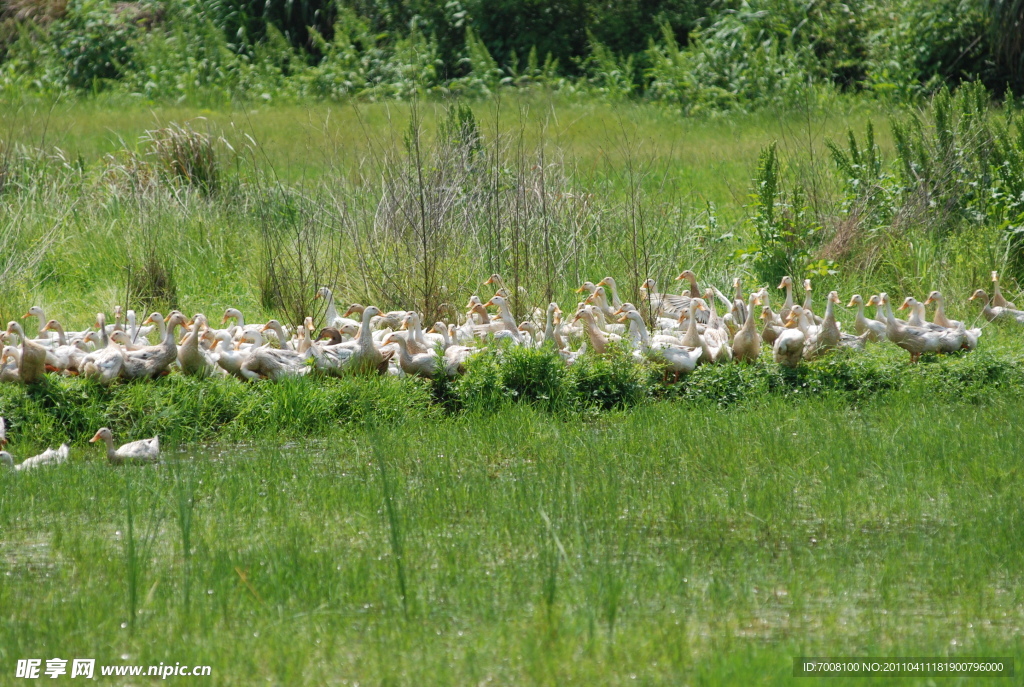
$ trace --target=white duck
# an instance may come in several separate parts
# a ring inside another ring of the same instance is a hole
[[[158,437],[130,442],[115,449],[111,430],[105,427],[98,430],[94,436],[90,439],[90,443],[101,441],[105,442],[107,458],[111,464],[116,465],[139,463],[149,463],[158,461],[160,450]]]
[[[41,454],[28,458],[19,464],[15,464],[12,455],[5,450],[0,452],[0,463],[8,467],[17,471],[22,471],[66,462],[69,455],[69,448],[67,444],[62,444],[59,448],[55,449],[49,448]]]
[[[9,321],[7,330],[7,334],[17,334],[21,342],[22,348],[18,366],[19,378],[23,384],[35,384],[45,380],[47,347],[27,338],[21,325],[15,321]]]
[[[851,299],[847,307],[857,307],[854,326],[855,331],[859,335],[863,335],[867,333],[869,341],[878,342],[886,340],[886,327],[885,323],[874,319],[866,318],[864,310],[865,306],[865,302],[860,294],[854,294]],[[878,295],[872,295],[869,299],[867,305],[878,305]]]
[[[796,368],[802,358],[804,345],[806,337],[799,327],[799,315],[803,308],[793,305],[790,309],[785,328],[778,334],[773,346],[773,359],[777,364],[791,368]]]
[[[989,321],[1014,321],[1020,324],[1024,324],[1024,311],[1015,310],[1005,306],[992,306],[989,300],[987,293],[981,289],[977,289],[968,300],[973,301],[980,299],[983,303],[983,315]]]
[[[81,362],[81,370],[84,377],[95,380],[103,386],[107,386],[120,376],[124,363],[124,353],[121,347],[109,338],[105,324],[105,313],[97,313],[96,325],[100,339],[100,347],[94,352],[86,355]]]

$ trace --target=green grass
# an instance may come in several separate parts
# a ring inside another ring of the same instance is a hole
[[[0,319],[20,316],[28,304],[42,304],[70,328],[84,328],[97,311],[125,301],[128,270],[138,271],[147,246],[155,246],[160,260],[175,274],[181,309],[217,316],[228,306],[241,308],[252,320],[280,316],[262,303],[258,285],[263,270],[260,208],[277,207],[265,195],[267,184],[285,183],[333,209],[323,221],[331,222],[339,211],[323,194],[335,193],[346,202],[356,225],[372,215],[380,197],[380,173],[389,167],[383,156],[401,149],[412,106],[402,103],[260,107],[220,111],[167,106],[152,108],[101,99],[2,107],[5,123],[0,138],[10,151],[16,143],[44,151],[47,164],[34,163],[8,181],[10,203],[0,213],[0,225],[19,226],[20,246],[27,247],[53,227],[58,239],[34,273],[8,284],[0,300]],[[733,253],[747,244],[746,208],[759,149],[777,138],[795,179],[815,176],[823,194],[837,191],[821,171],[829,166],[823,142],[826,137],[841,139],[850,125],[860,132],[868,119],[883,120],[888,114],[869,101],[839,98],[804,112],[771,112],[702,121],[682,119],[657,106],[527,95],[471,104],[486,142],[497,140],[507,167],[534,173],[542,148],[550,174],[567,180],[551,187],[552,201],[571,196],[587,203],[578,228],[566,225],[571,213],[551,220],[558,263],[552,277],[553,295],[565,305],[575,301],[572,291],[584,280],[616,275],[630,299],[646,271],[664,285],[687,266],[723,286],[737,271]],[[112,171],[125,164],[124,149],[147,152],[140,139],[146,130],[186,121],[229,142],[219,146],[225,190],[213,199],[171,188],[137,198]],[[507,242],[486,265],[479,252],[496,249],[486,237],[481,250],[467,244],[447,247],[441,282],[464,298],[495,268],[508,278],[514,269]],[[359,249],[347,240],[340,273],[331,277],[340,301],[374,301],[385,307],[410,307],[409,298],[368,286],[358,264]],[[533,294],[530,305],[543,305],[538,240],[516,259]],[[639,270],[633,268],[628,236],[633,225],[630,207],[636,207],[649,244]],[[428,149],[446,105],[428,101],[418,105]],[[383,270],[400,275],[413,259],[399,255],[372,272],[375,283]],[[513,225],[516,211],[510,208],[501,223]],[[539,232],[537,218],[525,230]],[[372,244],[376,252],[391,244]]]
[[[864,355],[837,354],[790,372],[764,361],[752,366],[703,366],[674,386],[625,357],[588,357],[568,370],[543,353],[488,350],[458,382],[307,378],[274,385],[170,377],[102,389],[83,380],[52,378],[38,387],[0,386],[0,414],[8,419],[11,452],[20,458],[65,440],[72,444],[72,464],[25,474],[0,471],[0,675],[25,657],[95,657],[101,663],[213,665],[213,684],[582,684],[789,684],[793,655],[1022,656],[1021,433],[1017,419],[1024,382],[1024,337],[1018,327],[986,324],[978,351],[909,363],[893,345],[870,346]],[[134,105],[102,98],[4,109],[3,143],[39,147],[46,155],[10,156],[0,204],[0,267],[55,234],[39,264],[0,285],[0,320],[17,318],[33,303],[77,330],[126,299],[127,282],[151,252],[176,281],[180,309],[216,320],[226,307],[239,307],[254,321],[284,314],[262,300],[263,230],[295,220],[345,229],[333,283],[339,301],[422,308],[414,289],[420,264],[406,237],[374,239],[387,153],[400,150],[411,112],[409,104],[274,106],[219,111]],[[749,191],[759,148],[778,138],[788,177],[816,190],[823,218],[835,217],[842,199],[822,142],[892,115],[874,103],[842,98],[805,112],[775,112],[696,121],[650,106],[531,96],[472,104],[485,138],[501,130],[503,192],[536,183],[542,147],[550,176],[556,268],[546,284],[538,238],[549,216],[525,212],[512,192],[500,227],[532,232],[526,241],[486,246],[486,210],[452,224],[455,242],[439,246],[439,297],[461,306],[492,270],[521,265],[535,306],[546,288],[571,313],[580,281],[611,275],[624,285],[642,271],[665,284],[684,267],[722,288],[735,275],[756,286],[735,252],[749,244]],[[976,326],[980,317],[963,299],[1001,262],[998,228],[991,224],[929,242],[898,226],[880,251],[854,256],[814,283],[818,308],[828,291],[902,294],[944,290],[950,316]],[[166,183],[139,193],[109,178],[148,128],[187,120],[224,138],[222,191],[210,196]],[[160,434],[168,453],[158,467],[112,469],[86,440],[105,424],[123,441]],[[427,147],[432,149],[443,105],[420,102]],[[639,222],[648,248],[638,266],[629,237]],[[351,208],[350,224],[330,224],[340,208]],[[360,251],[382,261],[360,267]],[[863,678],[827,684],[884,684]]]
[[[1020,403],[1016,394],[995,392],[976,404],[940,401],[905,392],[855,407],[828,396],[807,401],[772,398],[733,410],[665,402],[606,416],[597,424],[557,418],[525,407],[438,422],[386,423],[293,444],[183,446],[158,467],[116,470],[80,450],[65,468],[0,476],[0,608],[0,663],[10,667],[18,656],[90,656],[102,663],[196,663],[213,665],[213,684],[251,684],[255,675],[276,684],[758,684],[787,684],[797,655],[1021,655],[1021,527],[1024,436],[1006,423]],[[827,684],[883,684],[859,679]],[[129,505],[134,545],[127,544]]]

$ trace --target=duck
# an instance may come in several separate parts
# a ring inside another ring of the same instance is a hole
[[[13,320],[8,323],[7,334],[15,334],[20,338],[22,348],[18,366],[19,381],[27,385],[40,383],[45,379],[47,348],[26,337],[23,329],[19,323]]]
[[[656,316],[663,315],[677,320],[688,306],[691,298],[690,296],[679,296],[671,294],[657,292],[657,282],[652,278],[647,278],[640,288],[641,301],[649,301],[653,312]]]
[[[685,279],[689,282],[689,289],[681,294],[681,298],[705,297],[707,304],[711,304],[711,300],[706,293],[710,290],[719,301],[728,309],[732,307],[732,301],[723,295],[718,289],[713,286],[707,288],[702,291],[699,286],[695,275],[692,270],[686,269],[676,277],[676,282]],[[742,299],[742,294],[740,290],[740,297]]]
[[[346,364],[346,371],[360,374],[387,373],[388,363],[394,354],[394,350],[382,351],[374,339],[370,329],[371,320],[382,315],[381,311],[375,306],[369,306],[362,309],[359,333],[356,339],[337,345],[353,351]]]
[[[690,269],[686,269],[678,275],[675,279],[677,281],[687,280],[689,284],[688,292],[684,291],[682,295],[691,298],[702,298],[703,292],[699,286],[694,272]]]
[[[970,301],[981,300],[983,304],[983,316],[989,321],[1014,321],[1020,324],[1024,324],[1024,311],[1015,310],[1005,306],[992,306],[990,302],[988,294],[982,289],[977,289],[968,300]]]
[[[813,303],[811,279],[803,279],[803,286],[805,293],[805,298],[802,306],[803,308],[805,317],[813,324],[820,325],[823,319],[814,314],[812,308]]]
[[[238,308],[230,307],[224,311],[221,322],[225,325],[234,320],[235,324],[227,329],[236,340],[241,337],[243,332],[252,331],[259,331],[263,326],[259,324],[247,324],[243,314]],[[164,332],[160,331],[161,340],[164,340]],[[156,322],[157,318],[152,317],[147,322],[151,321]]]
[[[714,353],[714,362],[727,362],[733,359],[732,350],[729,344],[730,334],[724,322],[718,317],[714,302],[714,291],[710,287],[706,290],[705,303],[709,311],[708,325],[703,334],[703,339],[707,346]]]
[[[47,333],[44,327],[47,321],[43,308],[40,306],[31,306],[21,319],[29,319],[33,317],[37,318],[38,323],[37,328],[37,341],[43,345],[51,345],[56,337],[54,333]]]
[[[48,350],[46,354],[46,366],[48,370],[73,374],[78,374],[81,364],[88,351],[83,342],[79,340],[72,344],[68,344],[64,331],[59,322],[52,319],[44,324],[41,331],[55,332],[57,336],[57,346]]]
[[[929,294],[924,304],[925,306],[932,303],[936,304],[933,320],[933,324],[948,328],[966,328],[963,322],[950,319],[946,316],[944,308],[944,299],[941,293],[936,290],[932,290]]]
[[[311,368],[307,365],[308,355],[288,349],[278,349],[262,346],[251,349],[239,369],[239,374],[248,381],[256,381],[262,379],[268,379],[275,382],[286,378],[302,376],[308,373]]]
[[[685,318],[687,322],[687,327],[681,339],[681,345],[690,348],[702,348],[703,344],[703,340],[698,330],[697,323],[697,312],[706,308],[702,299],[698,298],[691,298],[685,315],[680,315],[680,324]]]
[[[377,313],[372,323],[377,328],[388,328],[392,330],[396,330],[400,329],[402,321],[408,311],[390,311],[385,313],[372,305]],[[347,318],[350,314],[356,314],[360,316],[360,325],[364,322],[362,315],[365,311],[367,307],[357,303],[352,303],[346,311],[343,317]]]
[[[5,383],[20,383],[20,377],[18,368],[20,359],[20,352],[15,346],[7,345],[0,352],[0,382]]]
[[[208,330],[203,335],[213,339],[208,353],[220,369],[227,373],[243,381],[247,378],[241,374],[241,366],[248,356],[248,352],[242,352],[236,349],[236,345],[229,332],[222,330],[212,333]]]
[[[835,319],[834,305],[840,302],[837,292],[832,290],[827,297],[825,314],[821,324],[809,335],[805,335],[803,356],[805,360],[813,360],[827,352],[841,346],[852,348],[863,348],[863,344],[868,335],[863,333],[862,338],[848,335],[845,341]]]
[[[797,367],[803,356],[803,351],[806,337],[798,325],[799,314],[793,311],[801,306],[792,306],[787,317],[785,327],[778,335],[773,345],[773,360],[779,365],[790,368]]]
[[[855,332],[859,335],[867,334],[867,340],[874,342],[886,341],[886,327],[885,323],[874,319],[867,318],[864,313],[865,303],[860,294],[853,294],[847,307],[857,307],[854,326]],[[877,295],[871,295],[867,305],[878,305],[878,300]]]
[[[176,356],[178,364],[184,375],[205,378],[219,374],[221,370],[218,366],[214,356],[209,353],[199,344],[207,325],[206,316],[200,313],[193,317],[194,326],[183,339],[182,344],[178,347]]]
[[[87,354],[82,360],[80,365],[81,373],[85,378],[94,380],[103,386],[107,386],[120,377],[124,364],[124,353],[121,347],[110,339],[107,332],[104,313],[97,313],[96,320],[97,332],[100,338],[100,346],[95,352]]]
[[[636,329],[640,336],[640,354],[648,358],[663,359],[669,372],[674,372],[676,382],[681,375],[689,374],[695,369],[702,357],[702,349],[652,341],[641,314],[634,309],[625,312],[621,320],[622,323],[629,322],[632,328]]]
[[[121,346],[123,351],[139,351],[146,347],[147,344],[137,344],[132,342],[129,333],[123,330],[115,330],[109,334],[110,340]]]
[[[777,289],[785,289],[786,295],[784,303],[778,314],[788,328],[788,317],[794,305],[793,290],[793,281],[791,277],[786,274],[782,279]]]
[[[280,321],[276,319],[271,319],[258,330],[265,338],[269,338],[278,342],[278,346],[283,349],[296,350],[293,342],[288,335]],[[270,337],[266,336],[269,331]]]
[[[137,325],[137,319],[136,312],[132,309],[128,309],[126,315],[126,320],[128,327],[128,332],[130,340],[133,344],[142,341],[147,341],[149,336],[155,329],[155,325],[143,326]]]
[[[90,440],[91,444],[102,440],[105,444],[108,461],[113,465],[152,463],[159,459],[160,449],[158,437],[135,441],[125,444],[115,449],[113,439],[113,434],[109,428],[104,427],[98,430]]]
[[[333,294],[330,288],[323,286],[317,290],[314,299],[324,299],[326,306],[324,317],[327,326],[340,330],[344,325],[349,324],[358,326],[359,322],[350,318],[339,316],[336,308]]]
[[[177,360],[177,347],[175,337],[175,328],[185,324],[185,316],[178,311],[174,311],[164,320],[166,331],[163,341],[159,344],[154,346],[147,346],[135,351],[125,351],[124,356],[124,363],[120,374],[127,379],[153,379],[167,373],[170,365]]]
[[[523,342],[521,334],[505,298],[499,295],[495,295],[484,304],[485,308],[493,306],[498,308],[500,317],[505,331],[510,332],[504,336],[514,341],[517,345]]]
[[[756,328],[755,318],[749,314],[754,312],[754,307],[760,304],[758,293],[752,293],[749,297],[744,312],[747,313],[740,328],[733,337],[732,345],[733,359],[738,362],[753,363],[760,357],[762,339]]]
[[[439,373],[443,373],[444,366],[439,363],[439,357],[436,349],[427,349],[426,351],[414,353],[410,352],[407,339],[392,332],[384,341],[385,344],[393,343],[397,345],[399,350],[399,365],[406,374],[418,376],[428,379],[434,379]]]
[[[617,287],[617,284],[614,278],[610,276],[605,276],[597,285],[597,286],[606,288],[610,294],[612,307],[617,310],[622,306],[623,302],[620,298]]]
[[[747,304],[747,299],[744,298],[742,286],[742,280],[738,277],[733,279],[734,295],[732,300],[733,306],[731,313],[737,326],[742,326],[745,322],[751,311],[748,311]]]
[[[424,332],[422,328],[422,320],[420,314],[415,311],[408,311],[402,321],[401,329],[409,331],[409,337],[415,345],[410,344],[410,351],[418,350],[428,350],[444,343],[444,337],[434,332]]]
[[[890,305],[888,294],[883,292],[880,297],[887,318],[887,338],[908,352],[911,357],[911,363],[917,363],[923,353],[951,352],[960,349],[964,343],[965,335],[963,330],[949,330],[937,331],[912,325],[906,322],[901,322],[895,318]]]
[[[907,296],[904,300],[898,310],[909,310],[908,316],[906,321],[909,325],[940,332],[947,328],[928,322],[925,317],[925,309],[924,305],[911,296]]]
[[[19,464],[14,463],[12,455],[5,450],[0,451],[0,463],[8,467],[17,471],[23,471],[46,466],[64,463],[68,460],[69,452],[69,448],[67,444],[62,444],[58,449],[48,448],[42,453],[26,459]]]
[[[760,333],[762,340],[770,346],[773,346],[778,336],[785,327],[778,325],[775,321],[776,315],[768,305],[762,306],[760,318],[763,323],[761,333]]]
[[[991,276],[993,287],[992,304],[996,307],[1006,308],[1012,310],[1017,310],[1017,306],[1012,302],[1008,301],[1003,295],[1000,288],[998,273],[997,271],[992,271]]]
[[[592,347],[597,354],[601,355],[605,353],[610,342],[619,340],[618,335],[606,334],[600,330],[596,323],[595,317],[592,310],[592,306],[584,306],[578,310],[573,321],[582,320],[584,324],[584,328]]]

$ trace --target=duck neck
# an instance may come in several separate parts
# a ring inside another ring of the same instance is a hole
[[[107,334],[105,321],[105,317],[102,313],[97,316],[98,333],[100,337],[101,348],[108,348],[115,344],[110,339]]]
[[[358,336],[358,340],[361,347],[365,348],[374,346],[374,343],[372,333],[370,327],[370,322],[371,318],[364,309],[361,320],[361,325]]]
[[[944,307],[944,300],[940,297],[934,299],[936,304],[935,315],[934,320],[940,322],[944,322],[948,321],[945,314]]]
[[[756,306],[756,297],[751,297],[748,302],[747,309],[747,313],[741,328],[741,331],[747,333],[751,333],[755,331],[755,323],[754,310]]]
[[[66,336],[63,328],[60,323],[55,321],[55,325],[51,328],[57,333],[58,341],[59,345],[63,346],[67,346]]]
[[[116,458],[116,451],[114,445],[113,440],[111,436],[107,436],[103,438],[105,446],[108,459],[112,461]]]
[[[333,294],[330,290],[325,288],[324,290],[326,294],[325,300],[326,302],[326,310],[325,317],[328,324],[333,326],[333,322],[338,319],[338,315],[334,301]]]
[[[544,334],[544,340],[549,341],[553,340],[554,336],[553,319],[553,310],[549,309],[546,314],[546,318]]]
[[[793,292],[791,284],[786,284],[785,287],[786,292],[786,296],[783,308],[784,312],[787,309],[791,309],[794,304],[793,297]]]
[[[691,298],[697,298],[701,297],[701,293],[695,276],[691,275],[687,277],[690,287],[690,294]]]
[[[608,282],[608,289],[610,290],[612,305],[617,309],[621,307],[622,303],[619,297],[617,290],[617,285],[613,282]]]
[[[834,307],[834,303],[830,298],[826,305],[825,315],[823,319],[823,324],[828,323],[830,326],[835,325]]]
[[[631,326],[637,333],[639,335],[640,341],[645,351],[650,348],[650,338],[648,330],[641,316],[638,314],[634,317],[630,317]]]

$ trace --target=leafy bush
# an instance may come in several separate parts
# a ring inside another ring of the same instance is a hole
[[[643,402],[651,395],[653,388],[651,368],[637,360],[625,345],[611,345],[605,355],[584,355],[568,369],[568,382],[573,390],[575,404],[582,408],[596,407],[602,409],[624,408],[633,406]]]
[[[754,229],[755,244],[741,255],[761,281],[776,284],[784,275],[828,274],[832,266],[829,261],[812,262],[813,253],[820,243],[821,227],[815,220],[805,200],[805,193],[801,186],[795,186],[787,195],[782,188],[783,175],[776,142],[761,150],[754,184],[751,222]]]
[[[133,42],[139,31],[139,27],[133,20],[138,13],[129,8],[119,10],[99,0],[74,0],[68,4],[63,20],[53,23],[50,34],[63,73],[55,76],[72,88],[85,89],[99,89],[105,82],[119,79],[132,66],[133,52]]]

